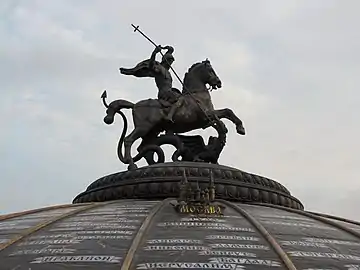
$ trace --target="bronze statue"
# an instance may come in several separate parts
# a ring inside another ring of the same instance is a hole
[[[219,132],[219,138],[211,138],[207,151],[205,145],[201,151],[185,158],[201,161],[216,163],[225,143],[226,128],[220,119],[225,118],[233,122],[239,134],[245,135],[245,130],[242,121],[228,108],[218,110],[214,109],[209,91],[222,87],[222,83],[208,59],[194,64],[189,68],[182,82],[171,66],[174,61],[173,53],[175,48],[168,46],[163,47],[155,44],[133,24],[135,29],[156,46],[150,58],[139,63],[133,68],[120,68],[120,72],[125,75],[131,75],[137,77],[154,77],[158,90],[158,99],[150,99],[142,100],[136,103],[120,99],[107,104],[105,90],[102,96],[103,102],[107,109],[104,120],[105,124],[112,124],[116,113],[120,114],[124,121],[124,128],[118,144],[118,156],[121,162],[129,165],[129,170],[137,168],[135,162],[144,157],[150,163],[154,162],[153,157],[154,151],[158,156],[158,162],[164,162],[164,154],[160,147],[163,142],[177,145],[177,150],[173,156],[173,160],[182,155],[186,156],[183,151],[186,146],[186,140],[184,136],[179,134],[202,128],[214,127]],[[132,113],[134,125],[134,129],[127,137],[127,120],[121,109],[132,109]],[[181,93],[178,89],[172,87],[171,69],[183,85]],[[134,142],[141,137],[142,141],[138,149],[138,153],[135,157],[131,157],[131,148]],[[163,57],[161,62],[157,62],[155,58],[157,53],[161,53]],[[168,136],[158,136],[164,131]],[[161,143],[153,143],[161,137]],[[166,53],[162,54],[161,49],[167,49]],[[124,154],[121,150],[124,144]],[[202,157],[198,156],[202,151]]]

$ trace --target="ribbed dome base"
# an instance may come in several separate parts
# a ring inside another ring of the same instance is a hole
[[[140,199],[155,200],[178,196],[180,184],[185,171],[188,181],[194,185],[198,182],[201,189],[206,188],[209,184],[211,171],[213,175],[216,189],[216,198],[232,201],[245,202],[258,202],[284,206],[303,210],[304,208],[301,202],[290,194],[290,193],[284,186],[273,180],[226,166],[194,162],[171,162],[142,167],[136,170],[120,172],[103,177],[90,184],[86,190],[78,195],[72,203],[99,202],[122,199]]]

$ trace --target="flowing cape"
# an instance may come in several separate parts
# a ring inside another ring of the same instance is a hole
[[[131,75],[137,77],[153,77],[153,70],[149,67],[150,59],[145,59],[147,60],[142,61],[132,68],[120,68],[120,73],[126,75]],[[154,65],[159,65],[160,63],[156,61],[155,61]]]

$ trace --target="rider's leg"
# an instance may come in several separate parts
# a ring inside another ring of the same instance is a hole
[[[173,117],[178,108],[182,105],[183,101],[182,97],[181,99],[180,97],[177,102],[171,106],[170,110],[166,118],[168,118],[166,119],[172,122],[174,122],[173,119]]]

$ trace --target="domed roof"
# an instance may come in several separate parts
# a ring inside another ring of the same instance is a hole
[[[215,208],[206,215],[196,214],[189,208],[176,209],[177,200],[173,198],[158,200],[126,199],[112,201],[85,203],[57,206],[8,215],[0,216],[0,269],[8,270],[65,269],[216,269],[360,269],[360,224],[355,222],[282,206],[268,204],[232,202],[220,199],[215,202]]]

